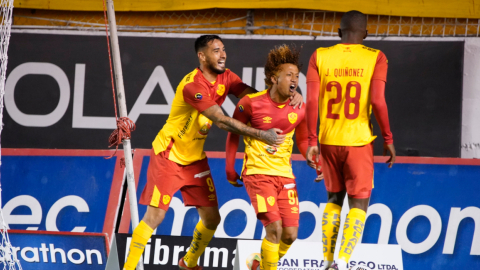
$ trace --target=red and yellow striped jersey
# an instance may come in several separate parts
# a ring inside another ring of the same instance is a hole
[[[293,144],[293,137],[296,127],[303,129],[305,150],[307,145],[305,111],[305,107],[293,109],[293,106],[288,105],[289,102],[281,104],[275,102],[271,99],[269,90],[268,89],[261,92],[250,94],[241,99],[238,103],[233,117],[238,120],[247,124],[257,129],[266,130],[273,128],[281,129],[286,136],[284,143],[278,147],[274,147],[256,139],[244,135],[245,149],[244,164],[242,173],[248,175],[261,174],[266,175],[281,176],[291,178],[295,178],[292,171],[291,162],[291,157]],[[297,143],[299,137],[297,133]]]
[[[157,135],[152,144],[156,154],[165,151],[169,151],[168,159],[182,165],[186,165],[205,158],[206,156],[203,149],[204,143],[213,122],[200,113],[214,105],[222,105],[226,97],[229,93],[239,96],[247,87],[235,73],[228,69],[224,73],[217,76],[217,80],[213,83],[206,80],[200,69],[197,68],[185,76],[178,86],[176,92],[172,105],[170,113],[166,123]]]
[[[321,144],[344,146],[360,146],[368,144],[376,138],[373,134],[370,120],[372,108],[370,101],[370,92],[371,80],[376,79],[386,81],[387,65],[387,59],[381,51],[367,47],[361,44],[338,44],[332,47],[316,49],[310,60],[309,70],[307,80],[312,77],[320,82],[318,97],[320,124],[318,139]]]

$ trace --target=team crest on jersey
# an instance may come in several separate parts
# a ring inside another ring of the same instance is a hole
[[[296,113],[292,112],[288,114],[288,118],[290,123],[293,124],[297,121],[298,115]]]
[[[267,198],[267,201],[270,206],[273,206],[275,203],[275,198],[272,196],[271,196]]]
[[[292,207],[291,210],[292,210],[291,213],[297,214],[299,210],[299,208],[297,207]]]
[[[211,127],[211,124],[208,122],[206,122],[201,128],[198,132],[199,134],[204,136],[208,134]]]
[[[268,116],[267,116],[262,119],[264,120],[263,123],[271,123],[272,118]]]
[[[239,105],[239,111],[242,112],[244,111],[244,109],[243,105]]]
[[[163,198],[163,204],[165,204],[165,205],[169,203],[171,198],[170,197],[169,195],[164,195]]]
[[[222,96],[225,92],[225,85],[221,84],[219,84],[217,88],[217,91],[216,91],[218,95]]]
[[[196,93],[195,96],[196,101],[197,100],[201,100],[203,97],[201,93]]]
[[[264,146],[264,147],[267,153],[268,152],[270,154],[274,155],[277,151],[278,149],[276,147],[268,145]]]

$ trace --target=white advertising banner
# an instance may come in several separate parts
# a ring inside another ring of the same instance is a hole
[[[349,263],[352,268],[362,269],[387,270],[403,270],[402,254],[400,245],[364,244],[357,244],[357,245]],[[288,252],[278,263],[278,270],[316,270],[323,266],[322,253],[323,247],[321,242],[295,242]],[[234,266],[234,270],[249,270],[247,266],[247,260],[252,254],[260,252],[262,240],[238,240],[237,245],[235,262]]]

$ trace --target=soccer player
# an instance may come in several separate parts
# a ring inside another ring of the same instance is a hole
[[[259,140],[250,136],[244,136],[245,150],[242,178],[258,218],[265,226],[266,236],[262,241],[261,256],[256,256],[248,263],[250,270],[265,269],[263,270],[277,269],[277,264],[279,260],[288,250],[297,237],[299,216],[299,206],[295,178],[292,172],[291,159],[294,131],[298,130],[296,137],[298,148],[305,157],[307,146],[307,127],[305,119],[305,107],[299,110],[294,110],[291,106],[287,106],[289,99],[296,91],[298,85],[299,69],[299,52],[285,44],[270,51],[265,68],[265,81],[269,88],[261,92],[248,95],[240,100],[234,113],[234,118],[257,129],[266,130],[273,128],[280,128],[286,136],[285,141],[277,147]],[[226,168],[228,181],[235,187],[243,186],[236,181],[240,179],[234,168],[235,156],[239,142],[239,134],[229,133],[226,146]]]
[[[195,43],[195,49],[199,60],[200,66],[185,76],[177,88],[169,118],[152,143],[152,148],[147,175],[147,183],[140,199],[140,203],[148,205],[147,210],[142,220],[134,230],[127,260],[124,266],[126,270],[135,269],[147,242],[156,227],[161,224],[169,207],[172,196],[180,189],[186,206],[196,206],[201,219],[196,226],[193,239],[190,247],[186,254],[179,262],[179,268],[185,270],[191,269],[198,270],[202,268],[197,265],[198,258],[204,251],[215,232],[217,226],[220,222],[217,197],[209,166],[203,147],[212,123],[227,131],[234,132],[260,140],[272,145],[279,145],[283,143],[285,135],[276,134],[283,132],[278,129],[261,130],[255,129],[224,115],[220,107],[229,93],[241,97],[257,91],[242,82],[236,74],[225,68],[226,54],[222,39],[215,35],[205,35],[198,38]],[[293,108],[302,102],[302,95],[296,95],[292,101]]]
[[[367,35],[367,20],[365,15],[358,11],[349,11],[343,15],[338,32],[342,43],[326,48],[319,48],[311,55],[307,76],[307,97],[308,141],[307,162],[312,168],[316,168],[319,153],[325,179],[328,201],[324,211],[322,224],[323,240],[324,269],[347,269],[347,264],[363,230],[373,183],[373,141],[377,136],[373,136],[370,116],[372,108],[384,138],[384,155],[390,151],[389,168],[394,164],[396,155],[389,123],[387,107],[384,96],[388,63],[385,55],[379,50],[366,47],[362,43]],[[340,222],[341,207],[347,193],[350,210],[344,224],[344,229],[337,264],[332,264]],[[320,127],[317,139],[317,120],[320,115]],[[320,152],[317,145],[317,140],[320,144]]]

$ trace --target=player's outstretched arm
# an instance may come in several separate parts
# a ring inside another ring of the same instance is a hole
[[[248,126],[245,124],[239,121],[224,115],[223,111],[221,109],[218,105],[213,105],[202,112],[202,114],[208,118],[221,129],[241,135],[249,136],[262,141],[270,145],[274,146],[278,146],[282,144],[285,139],[285,135],[281,135],[282,130],[274,128],[265,131],[256,129]]]
[[[381,130],[382,136],[384,139],[384,149],[383,153],[384,157],[388,152],[390,155],[390,159],[385,163],[389,163],[388,167],[391,168],[395,162],[396,157],[396,153],[395,148],[393,144],[393,136],[390,128],[388,114],[388,110],[387,105],[385,99],[385,82],[381,80],[373,80],[371,84],[371,103],[373,112]]]

